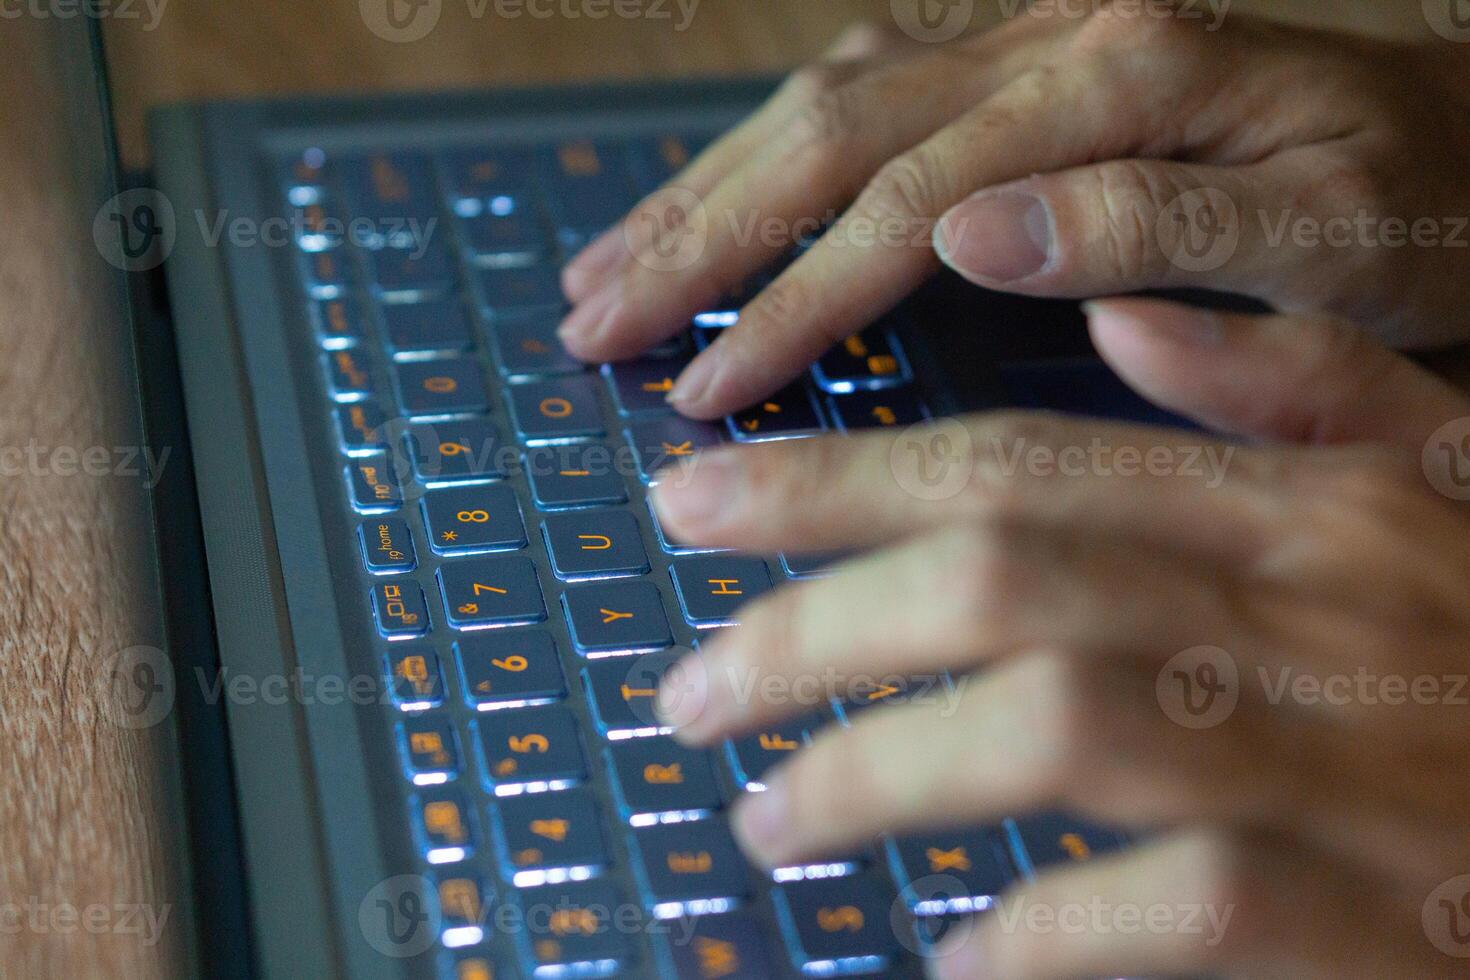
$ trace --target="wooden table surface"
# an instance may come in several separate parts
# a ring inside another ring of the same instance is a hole
[[[172,784],[155,729],[142,734],[97,722],[109,693],[82,668],[131,643],[154,642],[150,597],[128,572],[148,549],[135,520],[138,491],[114,479],[29,476],[1,481],[6,557],[0,565],[0,906],[0,977],[164,977],[181,975],[187,943],[187,894],[179,884],[179,831],[168,802]],[[393,43],[370,32],[355,0],[261,0],[245,3],[176,0],[158,17],[107,23],[109,53],[125,156],[132,165],[146,161],[142,112],[150,104],[184,99],[298,92],[446,88],[647,75],[667,76],[778,70],[811,58],[847,21],[890,17],[888,0],[702,0],[687,30],[674,30],[680,7],[670,0],[671,20],[506,17],[504,0],[435,0],[442,12],[434,31],[415,43]],[[113,341],[99,335],[76,255],[87,252],[85,229],[56,230],[47,167],[66,167],[65,154],[19,152],[55,118],[48,93],[29,91],[18,74],[17,35],[8,28],[0,45],[0,251],[0,445],[115,445],[128,406],[111,383]],[[101,935],[76,924],[9,927],[6,902],[45,907],[133,906],[171,914],[156,942],[115,929]],[[1303,1],[1299,18],[1404,33],[1421,31],[1417,0]],[[981,0],[977,17],[995,19],[998,0]],[[1258,0],[1235,8],[1269,9],[1283,6]]]

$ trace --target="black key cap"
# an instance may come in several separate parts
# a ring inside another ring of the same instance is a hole
[[[484,413],[488,407],[488,396],[479,364],[471,358],[453,358],[397,365],[396,372],[401,407],[406,415],[417,417],[431,417]]]
[[[494,268],[481,270],[477,275],[483,309],[497,322],[509,315],[551,310],[559,310],[565,307],[566,300],[561,287],[558,268],[550,266],[532,266],[519,268]]]
[[[416,582],[410,579],[398,579],[377,583],[372,590],[372,602],[377,625],[381,634],[392,641],[425,635],[430,625],[427,606],[422,590]]]
[[[686,360],[679,358],[646,358],[605,365],[603,371],[610,383],[620,412],[626,416],[654,413],[666,414],[672,411],[666,400],[667,393],[672,390],[674,382],[687,364]]]
[[[813,368],[814,379],[827,392],[837,394],[899,386],[910,380],[908,365],[897,339],[886,329],[875,327],[849,337],[829,351]]]
[[[987,910],[1016,878],[1016,870],[1010,858],[1002,831],[996,830],[944,831],[890,841],[888,845],[891,866],[902,888],[900,896],[915,915],[930,916],[977,912]]]
[[[830,573],[831,566],[849,557],[847,552],[816,552],[797,554],[781,554],[781,561],[789,577],[800,579],[822,577]]]
[[[786,931],[794,959],[803,972],[827,976],[877,972],[887,967],[896,951],[897,941],[890,923],[890,900],[870,878],[847,878],[809,880],[781,885],[774,890],[773,899]]]
[[[539,630],[513,630],[493,632],[457,639],[454,646],[464,681],[466,698],[480,710],[520,707],[526,704],[559,700],[566,696],[566,686],[555,643],[550,634]]]
[[[428,218],[435,213],[436,198],[432,171],[428,158],[415,153],[399,152],[378,152],[359,157],[349,158],[341,162],[342,181],[350,208],[355,217],[368,218],[387,224],[388,219],[404,220],[410,217]]]
[[[356,303],[348,299],[338,298],[313,303],[311,307],[311,317],[319,344],[324,348],[333,350],[354,346],[362,342],[366,336],[365,321]]]
[[[737,783],[744,789],[755,792],[765,791],[764,776],[775,766],[784,762],[809,742],[811,733],[818,725],[817,720],[804,719],[761,730],[728,743],[732,767]]]
[[[524,937],[534,974],[539,977],[600,977],[617,975],[633,952],[628,937],[641,929],[641,923],[627,921],[625,897],[608,882],[592,881],[528,889],[519,893],[521,905],[526,911]]]
[[[331,167],[326,153],[319,148],[312,147],[284,161],[282,181],[288,199],[293,206],[302,206],[321,199],[330,180]]]
[[[636,826],[646,826],[664,821],[668,815],[692,815],[717,809],[722,803],[710,753],[686,748],[665,735],[613,743],[607,751],[624,818]]]
[[[469,250],[486,263],[495,266],[528,265],[543,261],[551,255],[551,240],[535,202],[529,194],[501,193],[481,200],[469,200],[457,202],[455,209],[459,219],[459,226]]]
[[[564,788],[587,778],[585,758],[574,716],[564,707],[555,705],[521,710],[489,712],[476,720],[487,778],[497,797]]]
[[[312,253],[300,253],[300,264],[308,295],[317,299],[336,299],[350,287],[352,282],[351,268],[342,251],[325,251]]]
[[[774,975],[765,951],[770,941],[756,921],[739,914],[700,916],[687,940],[668,941],[677,976],[691,980],[766,980]]]
[[[724,821],[719,819],[638,828],[633,834],[635,850],[639,855],[651,908],[656,918],[664,919],[686,914],[701,914],[725,911],[751,892],[746,865]]]
[[[493,341],[501,375],[511,379],[523,379],[580,373],[586,367],[567,352],[556,334],[560,319],[559,310],[540,313],[512,314],[500,317],[488,329]]]
[[[807,389],[801,383],[789,387],[758,404],[729,417],[727,423],[732,434],[737,441],[752,442],[807,436],[821,432],[825,426]]]
[[[473,337],[469,321],[463,305],[453,298],[415,303],[387,304],[380,307],[389,346],[395,354],[412,356],[433,353],[457,353],[473,348]]]
[[[954,696],[944,673],[935,673],[920,676],[890,675],[853,678],[843,691],[844,698],[840,703],[843,714],[849,721],[862,711],[887,705],[922,704],[941,708],[953,701]]]
[[[506,876],[519,888],[568,880],[574,874],[584,874],[607,865],[609,857],[601,828],[601,817],[590,789],[577,788],[561,792],[501,799],[493,808],[503,852],[501,865]]]
[[[457,778],[460,771],[460,756],[453,727],[447,720],[422,716],[401,725],[401,744],[403,749],[405,766],[413,782],[419,785],[435,785]]]
[[[433,550],[444,555],[460,555],[478,552],[512,550],[523,547],[527,542],[524,526],[514,490],[506,484],[493,484],[430,490],[425,493],[422,502],[424,517]]]
[[[656,190],[676,174],[683,170],[708,141],[702,137],[692,137],[674,134],[667,134],[657,137],[638,140],[628,147],[629,166],[639,193],[645,196]]]
[[[503,477],[506,471],[506,464],[514,460],[515,452],[511,447],[502,447],[495,426],[483,417],[430,423],[415,423],[409,427],[408,443],[416,479],[430,487],[482,482]]]
[[[444,600],[448,624],[457,629],[475,629],[535,623],[546,619],[546,610],[535,567],[531,559],[520,556],[497,557],[447,562],[440,566],[438,577]]]
[[[463,796],[455,789],[434,790],[414,801],[415,831],[421,853],[430,864],[447,864],[464,860],[474,853],[476,847],[473,812],[465,805]]]
[[[664,648],[673,644],[672,635],[657,587],[646,581],[628,581],[572,587],[563,592],[563,600],[573,639],[578,651],[588,656]]]
[[[431,647],[412,646],[388,651],[387,660],[391,689],[395,703],[403,710],[425,710],[442,704],[444,687],[439,658]]]
[[[645,482],[653,482],[654,475],[665,467],[691,463],[699,451],[719,445],[722,440],[720,430],[710,423],[694,421],[675,416],[633,422],[628,429],[628,437],[638,461],[640,475]]]
[[[633,207],[633,195],[624,160],[618,147],[605,143],[581,140],[566,142],[538,151],[538,173],[545,183],[548,209],[562,247],[569,253],[577,251],[594,236],[619,221]]]
[[[387,437],[383,429],[387,420],[384,412],[375,402],[365,401],[338,406],[335,411],[341,447],[346,452],[351,455],[379,452],[387,448]]]
[[[512,386],[507,396],[520,438],[529,445],[586,437],[600,437],[604,432],[596,390],[591,379],[584,377],[572,377]]]
[[[397,509],[403,502],[401,486],[386,454],[380,453],[351,459],[345,469],[353,506],[359,513],[370,514],[385,513]]]
[[[310,252],[326,251],[341,248],[347,240],[348,226],[337,209],[324,196],[300,207],[294,216],[298,221],[295,231],[295,239],[298,248]]]
[[[554,571],[559,578],[568,581],[643,574],[650,568],[637,520],[624,510],[594,510],[574,513],[548,515],[543,522],[543,531]]]
[[[731,625],[736,622],[736,610],[743,604],[754,599],[771,588],[771,578],[763,559],[721,555],[681,559],[671,564],[670,571],[686,621],[695,626]]]
[[[389,247],[364,252],[368,257],[374,291],[381,296],[393,300],[437,296],[446,294],[454,287],[457,269],[454,259],[441,245],[432,244],[427,247]]]
[[[1126,841],[1119,832],[1066,813],[1049,812],[1018,819],[1015,824],[1020,841],[1026,866],[1030,869],[1039,870],[1053,865],[1087,861],[1122,847]]]
[[[341,349],[327,352],[322,359],[327,379],[329,392],[333,400],[346,403],[364,400],[375,394],[371,356],[361,350]]]
[[[880,428],[901,428],[920,423],[929,417],[929,412],[910,387],[878,392],[858,392],[848,395],[834,396],[829,399],[832,413],[842,431],[846,432]]]
[[[415,550],[407,523],[399,518],[384,518],[360,523],[358,531],[367,570],[375,574],[402,573],[412,571],[416,566]]]
[[[583,679],[588,691],[595,721],[601,734],[613,740],[667,733],[670,729],[660,726],[654,710],[655,695],[662,676],[678,657],[674,651],[664,651],[633,658],[613,658],[589,663],[583,670]]]
[[[440,942],[449,949],[473,945],[483,940],[487,918],[479,877],[470,871],[440,878],[437,887],[441,924]]]
[[[537,508],[544,510],[559,510],[625,503],[628,499],[624,481],[613,452],[603,444],[575,444],[534,447],[527,451],[525,461],[527,474]]]
[[[503,975],[497,967],[497,960],[487,953],[476,951],[459,953],[455,958],[447,980],[495,980]]]
[[[486,200],[495,195],[524,191],[531,184],[532,158],[528,150],[511,147],[476,147],[449,151],[441,157],[441,167],[448,195],[456,201],[471,200]]]

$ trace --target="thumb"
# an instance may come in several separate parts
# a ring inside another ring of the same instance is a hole
[[[1316,316],[1246,316],[1217,313],[1157,300],[1117,299],[1087,304],[1091,335],[1102,356],[1133,388],[1155,402],[1218,431],[1269,440],[1316,445],[1370,440],[1418,450],[1445,424],[1470,415],[1470,398],[1453,386],[1378,343],[1348,322]]]

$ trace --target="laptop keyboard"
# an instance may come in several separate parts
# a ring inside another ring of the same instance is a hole
[[[296,255],[302,302],[320,362],[320,410],[342,478],[337,494],[356,531],[337,543],[361,569],[358,593],[377,634],[347,639],[373,653],[390,696],[397,765],[390,789],[419,867],[437,887],[440,975],[465,980],[504,977],[678,976],[698,978],[904,974],[951,917],[985,909],[1006,886],[1050,863],[1085,859],[1121,845],[1120,835],[1064,814],[1044,814],[968,831],[935,832],[768,874],[746,863],[729,833],[727,807],[825,725],[846,725],[857,711],[914,695],[904,682],[876,685],[800,718],[704,752],[675,744],[650,711],[659,675],[681,652],[738,620],[740,605],[788,580],[822,575],[837,555],[755,557],[686,547],[662,531],[645,499],[652,474],[707,447],[913,424],[929,415],[902,343],[900,313],[836,346],[797,384],[717,424],[688,421],[670,412],[663,397],[692,353],[738,319],[739,296],[697,316],[688,332],[636,361],[598,367],[577,363],[554,335],[565,308],[558,282],[560,263],[678,169],[708,136],[692,135],[326,154],[314,148],[282,162],[284,208],[300,216]]]

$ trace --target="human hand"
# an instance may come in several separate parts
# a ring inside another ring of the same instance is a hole
[[[859,41],[791,77],[767,106],[710,150],[566,267],[563,285],[576,306],[564,324],[563,342],[587,361],[626,359],[675,332],[782,253],[824,216],[847,210],[822,238],[744,308],[739,322],[688,367],[669,397],[685,415],[710,418],[743,407],[793,378],[828,347],[875,319],[939,267],[933,239],[958,271],[985,286],[1038,296],[1087,297],[1158,287],[1203,286],[1257,296],[1283,311],[1322,310],[1355,320],[1397,346],[1443,343],[1467,336],[1470,277],[1464,274],[1470,210],[1470,108],[1463,83],[1466,55],[1454,45],[1412,46],[1273,24],[1233,15],[1223,24],[1158,13],[1161,4],[1109,6],[1086,18],[1028,13],[993,31],[940,46]],[[662,257],[691,233],[704,245],[672,270]]]
[[[989,414],[941,424],[955,455],[941,462],[971,474],[942,499],[919,499],[892,434],[744,447],[707,453],[654,489],[661,522],[690,544],[760,549],[876,548],[822,579],[790,585],[743,608],[740,623],[673,668],[658,699],[681,741],[705,745],[811,709],[797,700],[748,697],[740,692],[804,690],[798,679],[913,676],[949,670],[959,683],[951,714],[919,702],[863,712],[849,729],[829,728],[735,806],[734,830],[755,860],[777,867],[848,852],[879,834],[988,822],[1055,806],[1157,837],[1130,852],[1044,875],[1021,892],[1029,906],[1203,907],[1231,915],[1224,936],[1143,930],[1007,931],[993,913],[934,967],[940,976],[1028,978],[1197,974],[1258,977],[1457,976],[1450,954],[1469,956],[1470,861],[1466,635],[1470,635],[1470,515],[1467,511],[1462,437],[1470,436],[1470,399],[1344,324],[1317,318],[1216,316],[1134,299],[1093,308],[1093,340],[1119,373],[1154,401],[1259,444],[1231,445],[1199,433],[1083,423],[1041,414]],[[1182,710],[1178,654],[1201,649],[1224,679],[1226,710],[1198,726]]]

